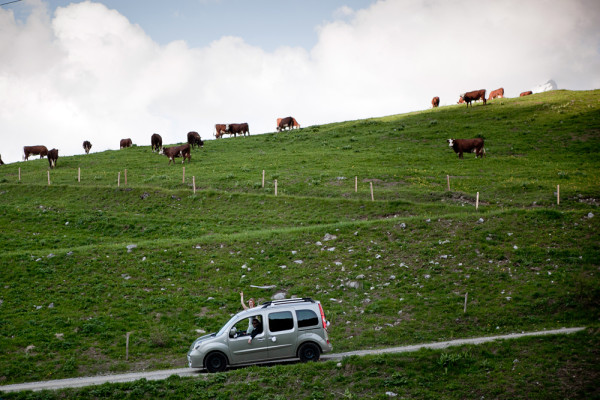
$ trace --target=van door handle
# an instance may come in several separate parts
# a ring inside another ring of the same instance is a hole
[[[271,338],[272,342],[276,342],[277,340],[277,336],[276,338],[275,336]]]

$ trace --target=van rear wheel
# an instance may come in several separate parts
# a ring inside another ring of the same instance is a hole
[[[320,357],[320,350],[318,346],[312,343],[305,343],[299,348],[298,355],[302,362],[314,361],[318,361]]]
[[[214,352],[208,355],[205,360],[205,366],[209,373],[223,372],[226,369],[227,363],[226,357],[221,353]]]

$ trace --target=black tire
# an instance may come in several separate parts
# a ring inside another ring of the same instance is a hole
[[[209,354],[205,359],[205,367],[209,373],[223,372],[227,366],[227,361],[226,356],[221,353],[215,352]]]
[[[320,348],[313,343],[305,343],[299,348],[298,352],[298,356],[302,362],[318,361],[320,357]]]

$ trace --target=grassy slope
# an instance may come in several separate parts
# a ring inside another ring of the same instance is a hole
[[[600,91],[582,92],[557,91],[518,99],[506,99],[470,109],[454,106],[404,115],[311,127],[297,131],[207,142],[186,167],[186,183],[182,183],[182,166],[169,166],[165,157],[151,153],[148,146],[61,158],[47,186],[47,160],[5,165],[0,170],[0,263],[3,267],[0,313],[0,378],[4,383],[183,365],[185,352],[197,329],[214,331],[239,307],[238,290],[265,300],[277,291],[320,299],[332,324],[331,335],[336,351],[350,350],[564,326],[598,326],[599,225],[597,207],[600,158]],[[480,135],[486,139],[487,158],[478,161],[470,153],[461,161],[444,143],[447,137],[472,137]],[[583,351],[578,341],[567,340],[570,351],[562,348],[563,339],[530,339],[529,343],[557,353],[559,365],[579,363],[569,354]],[[133,331],[129,362],[124,361],[124,333]],[[416,372],[400,357],[395,371],[408,376]],[[498,389],[508,377],[502,367],[484,373],[498,377]],[[597,334],[588,332],[582,342],[598,343]],[[475,192],[480,192],[481,209],[474,210]],[[276,284],[274,292],[249,287]],[[191,176],[195,176],[199,192],[191,194]],[[468,313],[463,313],[464,293],[469,292]],[[597,354],[588,352],[584,362],[597,362]],[[558,207],[554,193],[559,183],[562,197]],[[369,182],[373,183],[376,201],[370,201]],[[275,368],[307,371],[304,365]],[[451,175],[452,192],[446,191],[446,175]],[[350,281],[361,282],[359,290],[347,287]],[[279,196],[273,196],[273,179],[277,179]],[[266,186],[261,188],[262,169],[266,169]],[[354,193],[354,175],[359,177],[359,191]],[[82,169],[82,183],[77,183],[77,167]],[[459,389],[457,398],[473,396]],[[124,169],[128,170],[128,184],[124,185]],[[119,170],[122,187],[115,187]],[[325,242],[326,233],[338,236]],[[130,253],[125,246],[137,244]]]

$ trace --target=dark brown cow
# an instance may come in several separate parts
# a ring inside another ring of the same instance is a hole
[[[189,143],[185,144],[168,148],[163,146],[162,154],[166,155],[169,159],[169,166],[172,161],[174,165],[174,158],[183,157],[182,163],[184,163],[186,158],[188,159],[188,162],[191,162],[191,154],[190,147]]]
[[[156,152],[160,153],[160,152],[162,148],[162,138],[159,134],[155,133],[151,135],[151,144],[152,152]]]
[[[48,152],[48,160],[50,168],[53,169],[56,165],[56,164],[58,157],[58,150],[54,148],[49,151]]]
[[[222,137],[223,134],[227,133],[227,125],[225,124],[216,124],[215,127],[215,136],[217,139],[221,137]]]
[[[130,147],[132,146],[132,141],[129,137],[128,139],[121,139],[120,142],[120,149]]]
[[[92,144],[88,141],[87,140],[83,142],[83,147],[85,151],[86,154],[89,154],[90,148],[91,150]]]
[[[40,145],[36,145],[38,146],[24,146],[23,151],[24,149],[24,160],[28,160],[29,156],[32,155],[39,155],[41,159],[42,158],[48,155],[48,150],[46,146]]]
[[[278,120],[277,131],[280,132],[286,128],[289,130],[293,129],[294,123],[294,118],[290,116],[288,117],[282,118],[278,118]]]
[[[245,136],[246,134],[250,135],[249,131],[249,127],[248,123],[241,123],[239,124],[229,124],[227,127],[227,133],[235,135],[234,136],[234,138],[237,134],[241,134]]]
[[[5,164],[2,160],[0,155],[0,157],[0,165],[4,165]]]
[[[472,106],[471,102],[479,100],[483,100],[484,105],[486,104],[486,100],[485,96],[486,90],[484,89],[480,89],[482,90],[477,90],[468,92],[461,95],[461,96],[467,104],[467,108],[471,103],[471,107]]]
[[[433,97],[432,102],[432,107],[434,108],[439,107],[440,98],[436,96],[437,97]]]
[[[197,132],[193,131],[190,132],[189,131],[187,135],[188,145],[189,143],[192,148],[194,148],[194,146],[203,147],[203,141],[202,141],[200,136]]]
[[[531,95],[533,94],[532,91],[528,91],[520,93],[520,97],[527,96],[527,95]]]
[[[455,152],[459,154],[459,158],[463,158],[463,152],[468,152],[466,153],[475,152],[476,154],[476,158],[485,156],[484,141],[482,138],[475,138],[473,139],[446,139],[449,145]]]
[[[497,98],[503,98],[504,96],[504,90],[503,88],[499,88],[490,92],[490,94],[488,100],[491,100]]]

